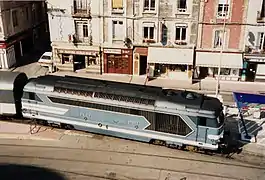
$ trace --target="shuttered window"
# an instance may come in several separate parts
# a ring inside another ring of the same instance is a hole
[[[112,0],[112,9],[123,9],[123,0]]]

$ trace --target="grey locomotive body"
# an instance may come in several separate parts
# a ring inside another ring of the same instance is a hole
[[[22,98],[22,110],[24,117],[46,120],[50,123],[69,125],[75,129],[124,138],[147,142],[158,141],[171,145],[178,146],[189,145],[202,148],[216,150],[223,135],[224,117],[222,113],[222,105],[218,99],[204,96],[196,93],[185,91],[181,91],[121,83],[99,80],[85,79],[70,77],[46,76],[31,80],[24,88],[24,94]]]

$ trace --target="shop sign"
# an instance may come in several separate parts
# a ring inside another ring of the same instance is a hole
[[[264,63],[265,62],[265,58],[263,59],[248,59],[249,62],[257,62],[258,63],[259,62]]]
[[[107,54],[121,54],[121,49],[104,49],[103,52]]]
[[[83,51],[79,50],[64,50],[66,49],[62,50],[63,49],[59,50],[59,53],[70,54],[86,55],[96,55],[97,52],[95,51],[89,51],[81,50]]]

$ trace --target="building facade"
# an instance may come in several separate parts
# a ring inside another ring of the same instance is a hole
[[[133,42],[131,42],[132,38],[131,29],[133,20],[133,15],[132,11],[133,7],[133,1],[127,0],[104,0],[103,5],[103,20],[104,24],[103,27],[103,49],[104,69],[104,73],[127,74],[133,74],[132,72],[133,66],[132,62],[133,48]]]
[[[98,73],[100,72],[101,48],[100,48],[103,42],[103,23],[102,19],[103,5],[103,0],[65,0],[62,4],[62,1],[58,0],[48,0],[48,15],[50,31],[50,35],[52,44],[53,59],[55,65],[59,70],[93,72]]]
[[[219,64],[221,68],[220,77],[221,80],[232,80],[239,81],[241,76],[243,65],[243,59],[245,26],[245,21],[247,14],[248,0],[207,0],[205,1],[201,1],[199,21],[197,48],[196,49],[196,71],[195,73],[196,77],[201,78],[209,77],[210,78],[217,78],[218,70]]]
[[[140,75],[148,73],[148,76],[153,77],[162,77],[171,79],[188,80],[192,80],[192,74],[194,55],[194,48],[196,44],[198,23],[199,7],[200,1],[196,0],[139,0],[134,2],[132,10],[134,15],[132,27],[133,31],[132,41],[134,45],[133,68],[133,75]]]
[[[42,1],[0,1],[0,12],[1,10],[0,19],[0,69],[8,69],[13,66],[17,63],[24,63],[20,62],[23,56],[30,51],[31,48],[39,42],[47,40],[49,32],[48,31],[47,23],[46,10],[45,12],[46,4]]]
[[[62,3],[58,0],[49,0],[49,21],[52,45],[53,49],[53,58],[58,68],[65,70],[89,69],[91,66],[90,62],[95,62],[97,69],[103,73],[129,74],[132,75],[148,75],[154,77],[161,77],[191,80],[192,76],[194,49],[197,39],[199,7],[200,1],[196,0],[133,0],[67,0]]]
[[[242,75],[242,80],[249,81],[264,81],[265,79],[265,0],[249,0],[247,15],[247,19],[245,35],[245,41],[244,64],[243,68],[244,67]]]

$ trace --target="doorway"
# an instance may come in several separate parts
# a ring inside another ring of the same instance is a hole
[[[257,68],[257,64],[255,63],[251,63],[251,61],[248,65],[246,73],[246,80],[252,82],[254,82]]]
[[[140,71],[140,75],[142,75],[146,74],[147,64],[147,56],[140,56],[140,69],[139,67]]]
[[[19,60],[21,56],[20,42],[19,44],[19,42],[15,44],[14,43],[15,56],[16,60]]]
[[[85,56],[83,55],[74,55],[73,59],[74,67],[74,71],[81,69],[84,69],[85,67]]]

